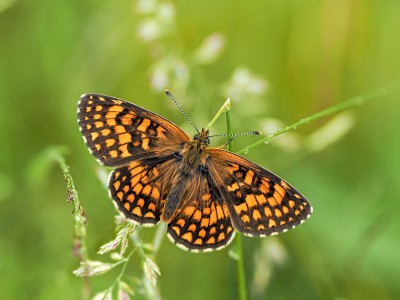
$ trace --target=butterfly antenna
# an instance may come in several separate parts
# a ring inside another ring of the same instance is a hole
[[[196,133],[200,133],[197,127],[196,126],[188,116],[183,110],[171,93],[167,90],[165,90],[166,95],[171,99],[173,100],[173,101],[180,111],[185,117],[192,125],[196,130],[198,132]]]
[[[231,138],[239,136],[248,135],[259,135],[263,133],[260,131],[251,131],[253,132],[248,132],[232,134],[218,134],[209,136],[209,138],[214,137],[231,137]]]

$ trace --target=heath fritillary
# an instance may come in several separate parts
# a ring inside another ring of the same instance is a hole
[[[236,230],[246,235],[260,237],[274,235],[295,227],[305,221],[312,213],[312,206],[302,195],[289,184],[271,172],[248,160],[231,152],[218,148],[209,148],[209,131],[203,129],[191,139],[175,124],[156,114],[126,101],[109,96],[94,94],[83,94],[78,104],[78,122],[85,142],[89,150],[101,164],[114,168],[109,178],[109,193],[119,211],[132,221],[143,226],[155,226],[160,220],[168,224],[167,231],[168,237],[180,248],[194,252],[218,250],[226,246],[232,241]]]

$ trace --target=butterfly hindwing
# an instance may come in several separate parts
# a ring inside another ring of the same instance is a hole
[[[85,141],[90,151],[97,159],[102,164],[113,167],[124,165],[134,160],[158,155],[159,150],[165,142],[177,141],[175,144],[179,143],[178,141],[190,141],[189,137],[176,125],[158,115],[126,101],[109,96],[93,94],[83,94],[78,104],[78,122]]]
[[[168,237],[181,248],[185,250],[189,250],[195,252],[206,252],[221,249],[230,243],[235,235],[235,231],[232,225],[228,208],[226,204],[215,195],[212,188],[206,178],[202,178],[203,188],[199,189],[203,193],[199,193],[198,198],[194,199],[182,199],[182,202],[187,204],[178,209],[173,219],[168,225]]]
[[[156,225],[160,219],[162,201],[160,193],[160,186],[157,180],[150,182],[151,172],[158,170],[154,166],[152,171],[146,166],[144,166],[138,162],[133,162],[128,165],[118,168],[110,174],[109,185],[109,190],[110,196],[113,200],[118,210],[124,214],[128,218],[141,225],[150,226]]]
[[[177,173],[176,165],[178,164],[178,158],[172,155],[155,157],[131,162],[125,166],[117,168],[111,174],[109,180],[109,190],[110,196],[114,201],[118,210],[124,214],[128,218],[139,224],[147,226],[152,226],[158,223],[163,212],[166,199],[171,187],[171,180]]]
[[[221,149],[209,149],[213,156],[221,165],[218,169],[223,179],[223,184],[220,188],[230,212],[232,221],[236,229],[244,234],[252,236],[264,236],[277,234],[283,232],[300,224],[309,217],[312,212],[312,207],[306,199],[290,185],[274,174],[238,155]]]

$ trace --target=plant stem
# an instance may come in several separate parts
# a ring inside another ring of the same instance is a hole
[[[58,160],[61,168],[63,172],[65,181],[66,181],[68,194],[68,202],[72,201],[74,206],[75,226],[75,237],[79,240],[80,246],[80,253],[82,262],[88,260],[87,248],[86,243],[85,237],[86,239],[86,216],[81,205],[78,195],[78,193],[75,188],[74,184],[73,179],[69,170],[69,166],[67,166],[63,157],[59,156]]]
[[[63,173],[65,181],[67,186],[68,198],[68,202],[72,201],[74,206],[75,232],[75,246],[76,250],[79,255],[79,260],[84,262],[89,260],[88,255],[86,241],[86,215],[82,207],[79,199],[77,190],[75,188],[72,176],[69,170],[69,167],[66,163],[64,158],[60,153],[56,152],[55,155],[56,159],[58,162]],[[83,282],[82,299],[90,299],[90,285],[88,276],[83,276]]]
[[[240,234],[236,234],[236,245],[237,263],[238,285],[239,299],[242,300],[247,300],[247,293],[245,273],[244,268],[244,264],[242,246],[242,238]],[[224,105],[223,107],[227,107],[226,111],[227,129],[228,135],[228,147],[229,151],[233,152],[233,145],[232,141],[229,137],[232,133],[231,119],[230,112],[230,104],[229,107]]]
[[[230,98],[228,98],[223,105],[216,114],[207,126],[206,129],[207,130],[212,127],[212,126],[222,113],[226,112],[227,113],[230,109]],[[228,126],[228,131],[230,127],[230,123]]]
[[[110,288],[112,291],[118,283],[119,282],[121,281],[123,275],[124,275],[127,265],[128,264],[130,259],[133,254],[137,249],[137,247],[135,247],[125,258],[118,263],[118,264],[122,263],[123,264],[120,272],[114,281]]]
[[[295,123],[291,125],[279,130],[272,134],[242,149],[235,153],[246,153],[250,150],[262,144],[268,144],[271,140],[280,135],[286,132],[297,129],[298,127],[321,118],[327,116],[334,114],[346,109],[360,105],[364,104],[368,100],[382,96],[387,94],[395,90],[400,88],[400,84],[396,82],[360,95],[354,97],[339,103],[321,111],[313,115],[306,118],[302,119]]]

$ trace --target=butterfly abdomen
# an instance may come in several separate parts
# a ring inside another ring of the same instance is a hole
[[[172,181],[170,191],[167,197],[163,213],[161,217],[162,221],[169,223],[174,216],[179,206],[183,206],[181,202],[183,197],[186,193],[188,186],[188,182],[190,182],[192,175],[187,173],[181,172],[178,171],[177,175],[175,177]]]
[[[165,203],[164,211],[161,218],[164,222],[168,223],[176,214],[179,208],[184,206],[199,196],[195,193],[193,196],[193,191],[198,191],[201,179],[204,175],[204,171],[206,168],[206,164],[208,153],[200,149],[200,143],[192,142],[186,144],[180,153],[179,162],[179,166],[176,171],[176,175],[173,177],[171,187]]]

